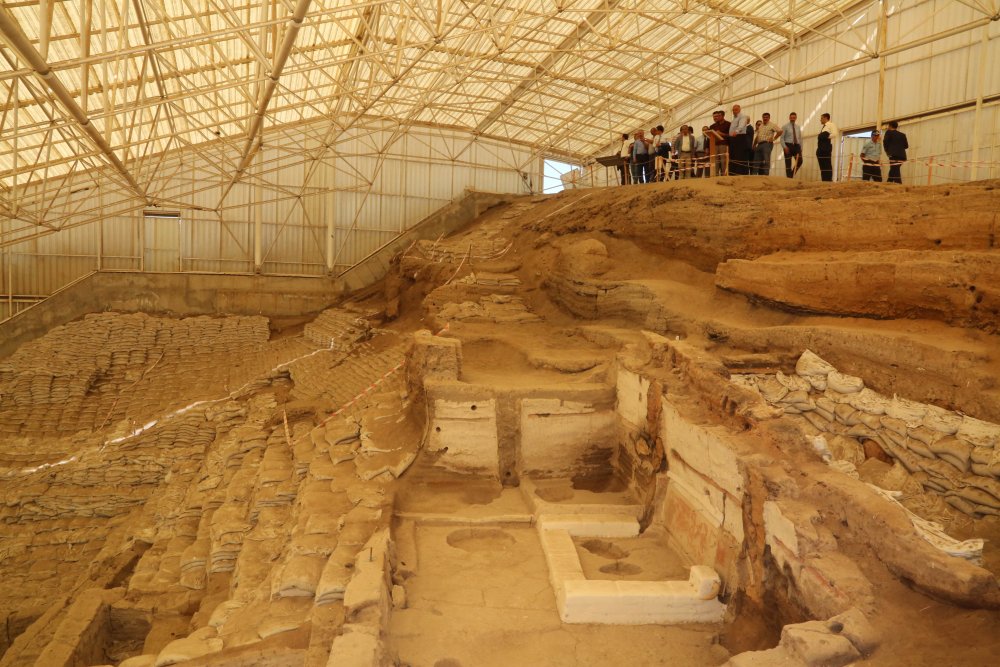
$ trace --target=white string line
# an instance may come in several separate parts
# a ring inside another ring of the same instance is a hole
[[[205,407],[240,397],[244,391],[261,380],[293,364],[321,353],[334,351],[334,347],[340,338],[333,338],[327,348],[320,348],[278,364],[267,372],[259,374],[253,379],[245,383],[224,397],[196,401],[156,419],[151,420],[139,427],[124,435],[104,441],[95,451],[102,452],[107,446],[120,444],[137,437],[159,425],[165,424],[198,408]],[[75,455],[59,461],[16,469],[9,469],[3,473],[2,477],[7,478],[17,475],[24,475],[71,463],[79,460],[80,455]]]

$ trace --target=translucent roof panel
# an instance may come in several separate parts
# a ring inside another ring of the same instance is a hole
[[[616,131],[641,126],[673,107],[702,95],[745,67],[765,65],[794,39],[821,34],[827,25],[877,8],[877,0],[780,1],[760,0],[273,0],[264,3],[241,0],[8,0],[0,4],[0,214],[37,224],[52,223],[44,201],[60,195],[67,176],[89,173],[96,187],[115,188],[149,204],[164,196],[156,190],[171,151],[190,151],[187,161],[219,181],[225,192],[242,178],[261,141],[280,140],[280,128],[319,122],[316,140],[332,146],[338,136],[373,119],[394,119],[400,127],[438,125],[585,157],[604,147]],[[830,37],[865,51],[867,36],[847,31]]]

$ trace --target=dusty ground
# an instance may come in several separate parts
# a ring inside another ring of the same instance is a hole
[[[389,631],[403,663],[417,667],[431,667],[451,658],[451,664],[490,667],[515,664],[565,666],[620,664],[660,666],[666,646],[674,664],[718,665],[729,656],[718,646],[713,646],[713,633],[702,628],[641,626],[632,627],[565,625],[559,622],[537,533],[530,527],[508,527],[477,539],[449,540],[458,531],[453,527],[418,528],[416,537],[419,555],[418,574],[407,582],[409,608],[393,613]]]
[[[428,256],[419,247],[402,266],[415,279],[389,285],[389,297],[399,295],[401,327],[423,325],[435,330],[449,322],[449,334],[467,341],[467,380],[546,383],[553,369],[540,352],[555,345],[563,358],[577,361],[562,368],[563,379],[599,377],[611,360],[592,347],[614,349],[628,341],[603,339],[598,329],[647,329],[693,344],[732,372],[790,371],[802,349],[812,348],[844,372],[862,376],[869,388],[1000,422],[1000,343],[997,332],[1000,253],[996,231],[1000,194],[993,182],[936,188],[885,188],[859,184],[807,184],[767,179],[717,179],[565,193],[486,214],[483,224],[447,240],[456,255],[471,247],[465,266],[456,274],[439,246]],[[988,664],[1000,645],[1000,613],[957,609],[913,592],[887,572],[870,550],[857,553],[878,588],[879,623],[887,638],[887,648],[869,662],[881,665]],[[903,504],[947,526],[956,538],[985,537],[984,564],[999,574],[1000,522],[997,517],[969,517],[922,494]],[[521,281],[514,293],[524,306],[500,312],[487,308],[442,312],[442,302],[476,302],[496,289],[477,275],[500,272]],[[731,645],[760,648],[776,639],[757,623],[741,628]],[[485,228],[513,242],[506,255],[475,257]],[[780,456],[810,458],[810,453],[781,451]],[[539,317],[525,322],[523,311]],[[507,215],[517,223],[503,227]]]
[[[42,375],[37,362],[66,339],[80,341],[83,329],[57,331],[0,363],[3,517],[0,605],[8,620],[5,650],[60,599],[83,585],[126,586],[136,607],[168,610],[153,615],[150,635],[116,655],[156,652],[174,637],[205,630],[214,611],[233,601],[247,620],[219,626],[228,656],[266,665],[270,651],[298,656],[300,664],[324,664],[331,640],[345,620],[342,604],[312,607],[295,597],[271,599],[298,555],[332,562],[338,552],[313,540],[321,506],[347,516],[348,479],[366,467],[337,459],[342,433],[326,418],[400,363],[408,334],[425,327],[463,340],[463,380],[503,387],[609,381],[615,355],[647,329],[691,345],[724,372],[788,372],[807,346],[879,391],[941,406],[994,422],[1000,421],[999,252],[995,226],[1000,197],[996,182],[926,188],[729,178],[657,184],[523,199],[489,212],[459,235],[414,246],[381,292],[352,305],[351,318],[333,315],[218,328],[208,351],[163,317],[119,316],[110,323],[139,337],[134,344],[108,350],[101,329],[87,345],[66,346]],[[534,532],[515,526],[498,535],[447,541],[454,528],[420,527],[415,532],[420,565],[407,584],[411,605],[392,614],[391,641],[403,664],[449,667],[497,664],[661,664],[664,653],[677,665],[721,664],[728,654],[713,643],[721,632],[731,648],[762,648],[776,640],[769,613],[796,622],[793,610],[745,607],[750,621],[723,629],[560,627]],[[1000,647],[1000,613],[960,609],[916,593],[887,571],[869,545],[845,534],[843,544],[877,589],[877,623],[886,642],[867,665],[991,665]],[[393,484],[397,513],[524,513],[523,500],[514,489],[437,476],[419,459],[410,473],[421,485]],[[593,576],[625,577],[676,574],[675,554],[653,534],[610,545],[577,545]],[[985,566],[1000,574],[1000,521],[925,502],[911,508],[945,524],[956,538],[986,538]],[[222,401],[217,408],[184,415],[128,440],[127,449],[107,444],[147,421],[177,411],[195,399]],[[764,443],[760,453],[794,469],[816,463],[814,454]],[[52,627],[7,654],[0,664],[33,664]],[[578,480],[576,492],[625,493],[611,476],[599,481]],[[348,334],[350,319],[387,315],[376,333]],[[394,429],[371,427],[382,439],[415,438],[416,420]],[[220,565],[192,590],[191,572],[214,558]],[[555,503],[568,491],[566,480],[539,487]],[[353,541],[382,521],[362,512]],[[246,547],[232,546],[227,535],[247,531]],[[398,408],[375,405],[372,420]],[[327,347],[344,335],[351,344]],[[229,510],[244,509],[235,524]]]

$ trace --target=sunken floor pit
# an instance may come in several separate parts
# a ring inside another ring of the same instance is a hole
[[[387,278],[295,323],[252,316],[101,312],[53,328],[0,360],[0,605],[7,630],[0,635],[0,665],[162,667],[166,665],[320,667],[694,666],[991,665],[1000,653],[1000,265],[997,182],[921,188],[720,178],[513,199],[448,237],[416,242],[395,258]]]

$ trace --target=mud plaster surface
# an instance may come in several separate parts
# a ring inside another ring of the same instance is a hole
[[[391,644],[398,650],[402,663],[417,667],[432,667],[437,664],[491,667],[518,665],[586,666],[609,665],[663,665],[665,660],[678,665],[718,665],[725,661],[727,652],[712,643],[717,631],[712,628],[687,628],[652,626],[622,627],[560,624],[540,544],[533,527],[506,526],[501,529],[506,538],[471,540],[455,547],[448,544],[448,536],[457,530],[454,526],[417,527],[416,538],[420,564],[417,575],[407,581],[408,608],[394,612],[390,625]]]
[[[649,532],[634,538],[574,538],[585,577],[589,579],[654,581],[683,580],[688,576],[688,568],[683,558],[673,550],[662,536]]]

